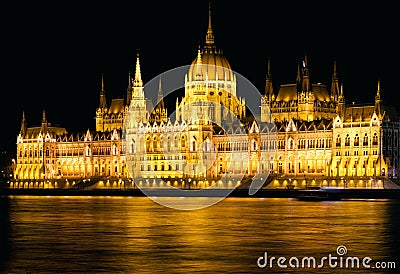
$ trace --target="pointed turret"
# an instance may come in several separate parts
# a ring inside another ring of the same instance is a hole
[[[269,100],[273,100],[274,94],[273,92],[272,77],[270,63],[270,58],[268,58],[267,71],[266,80],[265,91],[265,95],[268,101]]]
[[[137,55],[135,69],[135,74],[133,82],[132,92],[131,101],[134,100],[141,100],[145,99],[144,97],[144,93],[143,82],[141,76],[141,71],[139,54],[137,51]]]
[[[153,111],[150,118],[150,122],[153,123],[155,122],[158,123],[164,122],[165,123],[168,121],[167,116],[167,110],[165,107],[163,98],[162,85],[162,81],[160,76],[159,83],[158,94],[157,98],[157,102],[156,106]]]
[[[343,88],[343,82],[340,86],[339,97],[338,95],[339,101],[340,103],[341,101],[344,102],[345,100]]]
[[[377,87],[377,89],[375,99],[375,110],[378,116],[382,115],[381,114],[382,101],[381,96],[380,84],[380,80],[378,80]]]
[[[104,83],[104,76],[102,73],[101,87],[100,96],[99,107],[100,109],[104,109],[107,108],[106,98],[105,94]]]
[[[21,125],[20,132],[21,136],[24,136],[25,133],[27,128],[27,124],[25,116],[25,112],[23,110],[22,115]]]
[[[157,101],[157,105],[162,109],[166,108],[164,106],[163,94],[162,89],[162,80],[160,76],[159,81],[158,96]]]
[[[135,72],[135,76],[133,84],[134,87],[142,87],[143,85],[142,79],[141,76],[140,62],[139,57],[139,53],[137,53],[136,64]]]
[[[307,56],[306,53],[303,61],[302,64],[302,78],[303,76],[302,83],[302,91],[305,92],[310,92],[311,90],[310,82],[309,78],[309,74],[308,63]]]
[[[334,60],[333,67],[332,81],[331,86],[331,99],[336,102],[338,100],[338,96],[340,91],[339,90],[339,81],[337,73],[336,60]]]
[[[340,91],[338,97],[338,107],[337,111],[340,117],[343,117],[345,110],[345,100],[343,88],[343,82],[340,86]]]
[[[41,129],[43,135],[47,133],[47,128],[48,124],[44,108],[43,110],[42,116]]]
[[[272,104],[272,103],[275,99],[275,96],[273,91],[272,78],[270,62],[270,58],[268,58],[267,69],[265,91],[264,95],[261,100],[261,121],[264,122],[268,122],[270,117],[270,108]]]
[[[151,110],[147,108],[147,100],[144,95],[144,91],[143,82],[141,76],[141,71],[140,64],[139,53],[137,53],[135,70],[135,74],[133,82],[132,93],[130,104],[131,111],[130,112],[130,119],[135,123],[147,123]]]
[[[45,123],[47,124],[47,120],[45,112],[45,111],[43,108],[42,115],[42,124]]]
[[[198,53],[196,63],[196,79],[194,80],[203,80],[202,65],[201,51],[202,50],[198,49]]]
[[[206,45],[210,46],[214,45],[214,36],[212,28],[211,19],[211,3],[209,0],[209,5],[208,22],[208,27],[206,37]]]
[[[296,83],[299,84],[301,83],[301,68],[299,63],[298,65],[296,77]]]
[[[301,66],[299,63],[297,67],[296,81],[297,91],[300,92],[301,90]]]
[[[375,98],[375,100],[381,100],[381,96],[380,85],[380,80],[378,80],[377,87],[377,92]]]

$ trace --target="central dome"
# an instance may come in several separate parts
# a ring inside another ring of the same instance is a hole
[[[230,81],[234,81],[234,77],[232,72],[231,67],[228,61],[225,57],[220,49],[217,49],[214,43],[214,36],[211,23],[211,9],[209,5],[208,29],[206,36],[206,44],[201,50],[199,49],[197,57],[193,61],[190,66],[187,79],[190,81],[197,80],[205,80],[214,81],[219,80]]]
[[[222,50],[218,50],[215,46],[211,47],[207,46],[200,50],[199,49],[199,54],[193,61],[190,67],[188,75],[189,77],[189,81],[196,80],[200,72],[203,80],[207,77],[209,81],[222,80],[232,81],[232,72],[231,67],[226,57],[222,54]],[[199,71],[199,67],[201,68]]]

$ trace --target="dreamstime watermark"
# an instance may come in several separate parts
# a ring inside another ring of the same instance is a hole
[[[268,108],[264,108],[264,117],[270,117],[270,120],[261,122],[261,109],[262,95],[249,80],[237,73],[218,66],[198,64],[194,66],[184,66],[169,70],[155,77],[144,85],[143,89],[136,89],[124,119],[123,138],[126,155],[126,165],[130,176],[135,184],[145,195],[161,205],[177,209],[190,210],[203,208],[214,204],[226,198],[239,184],[245,176],[252,180],[248,190],[250,195],[255,194],[263,185],[269,175],[269,160],[273,158],[276,146],[266,146],[268,136],[268,142],[276,133]],[[160,86],[161,79],[164,98],[171,97],[172,93],[179,95],[181,90],[185,90],[184,98],[174,98],[177,102],[175,111],[168,115],[168,122],[161,124],[150,123],[147,115],[153,113],[161,98],[154,98]],[[258,127],[254,133],[249,135],[249,122],[243,122],[243,113],[247,118],[251,117]],[[143,92],[155,103],[153,109],[144,109]],[[203,182],[202,186],[190,187],[194,180]],[[215,73],[215,79],[206,73]],[[223,77],[217,76],[221,72],[226,73]],[[204,77],[196,79],[203,72]],[[182,100],[178,107],[178,99]]]
[[[257,259],[257,266],[260,268],[266,268],[271,269],[276,267],[281,268],[337,268],[358,269],[362,268],[369,269],[396,269],[396,261],[377,261],[368,256],[363,257],[351,256],[346,256],[348,251],[345,245],[339,245],[336,250],[336,254],[329,253],[328,256],[325,256],[318,258],[311,256],[301,256],[303,257],[293,256],[289,258],[281,256],[277,257],[273,256],[269,257],[267,252],[263,252],[265,254]]]

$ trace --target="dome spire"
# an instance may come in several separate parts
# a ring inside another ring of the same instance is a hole
[[[206,38],[206,45],[214,45],[214,37],[212,28],[211,19],[211,1],[209,1],[209,5],[208,20],[208,28]]]

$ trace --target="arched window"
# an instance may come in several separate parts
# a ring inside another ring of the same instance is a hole
[[[336,146],[339,147],[341,146],[341,140],[340,135],[337,135],[336,142]]]
[[[359,136],[360,135],[356,134],[354,140],[354,146],[359,146]]]
[[[294,143],[293,139],[289,139],[288,148],[289,149],[294,149]]]
[[[372,145],[378,145],[378,136],[376,132],[373,134],[373,140]]]
[[[157,143],[158,145],[157,140],[156,135],[153,139],[153,150],[156,151],[157,149]]]
[[[146,140],[146,149],[147,153],[148,151],[152,151],[150,145],[150,137],[147,137]]]
[[[90,156],[90,146],[89,144],[86,148],[86,156]]]
[[[113,144],[112,153],[113,155],[117,155],[118,154],[117,145],[115,144]]]
[[[349,134],[347,134],[345,140],[345,146],[350,146],[350,138]]]
[[[184,148],[185,146],[186,141],[184,136],[182,136],[181,143],[181,147]]]
[[[368,146],[368,135],[366,132],[363,139],[363,146]]]

